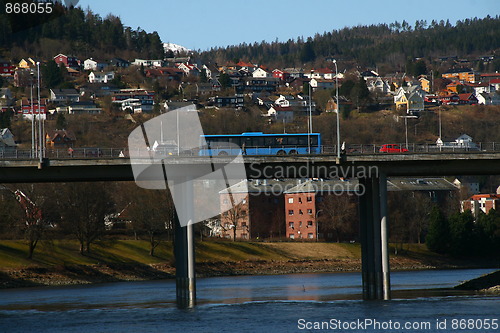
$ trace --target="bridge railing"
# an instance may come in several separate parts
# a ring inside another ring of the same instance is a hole
[[[451,143],[453,144],[446,143],[442,145],[432,144],[409,143],[407,148],[406,143],[396,143],[402,148],[408,149],[409,153],[437,153],[442,152],[446,153],[473,152],[500,152],[500,142],[479,142],[481,143],[465,144],[459,144]],[[378,154],[383,144],[349,144],[346,148],[346,154]],[[325,148],[324,151],[328,151]]]
[[[87,147],[83,148],[70,148],[46,149],[43,157],[51,159],[80,158],[112,158],[129,157],[130,153],[127,148],[109,148]],[[436,144],[427,144],[409,143],[408,146],[409,153],[450,153],[473,152],[500,152],[500,142],[480,142],[470,146],[455,144],[446,144],[439,146]],[[0,159],[38,159],[37,151],[33,153],[31,149],[2,149],[0,146]],[[378,154],[383,144],[348,144],[345,150],[346,154]],[[337,146],[322,146],[321,149],[322,154],[329,154],[333,155],[337,153]],[[150,157],[151,152],[147,151],[135,152],[133,156],[143,156],[146,158]],[[196,155],[196,152],[181,152],[181,156]],[[406,148],[406,143],[396,143],[402,148]]]

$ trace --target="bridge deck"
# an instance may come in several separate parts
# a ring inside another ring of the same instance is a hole
[[[389,176],[435,176],[458,175],[493,175],[500,174],[500,152],[482,152],[470,153],[442,154],[444,153],[349,155],[345,156],[339,161],[335,155],[256,156],[245,156],[244,161],[248,178],[304,178],[308,177],[329,178],[344,175],[348,177],[363,175],[363,173],[383,172]],[[37,160],[25,159],[0,160],[0,182],[40,182],[63,181],[134,181],[130,158],[93,158],[73,159],[47,159],[41,166]],[[172,156],[164,160],[164,163],[181,168],[195,167],[210,162],[216,167],[232,162],[232,157],[176,157]],[[145,165],[160,165],[160,161],[145,160],[134,160],[134,163]]]

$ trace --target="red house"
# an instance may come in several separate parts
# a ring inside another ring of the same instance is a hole
[[[458,105],[460,100],[460,98],[458,95],[454,94],[448,94],[450,95],[446,95],[442,96],[439,98],[440,102],[444,105]]]
[[[288,82],[290,78],[290,74],[287,72],[282,70],[276,69],[272,71],[272,77],[280,79],[281,81]]]
[[[47,107],[46,99],[41,99],[41,105],[42,106],[38,107],[38,102],[37,100],[33,100],[33,111],[32,113],[31,106],[31,101],[28,99],[23,99],[21,102],[21,108],[19,113],[24,117],[30,119],[33,117],[33,114],[37,116],[38,119],[38,116],[36,115],[40,114],[41,118],[46,119]]]
[[[14,66],[10,64],[10,62],[4,60],[0,60],[0,75],[4,76],[8,76],[13,75],[14,71]]]
[[[476,98],[474,94],[470,93],[463,93],[465,94],[460,94],[458,95],[460,99],[459,102],[459,104],[467,104],[474,105],[478,103],[478,99]]]
[[[80,60],[79,60],[75,57],[71,56],[67,56],[63,54],[59,54],[54,57],[54,61],[59,65],[62,64],[67,68],[71,68],[77,70],[80,68]]]

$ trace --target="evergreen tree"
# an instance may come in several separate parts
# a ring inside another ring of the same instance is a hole
[[[462,213],[457,213],[453,215],[449,218],[450,240],[449,245],[450,243],[449,252],[450,254],[455,256],[470,255],[472,254],[474,239],[474,230],[473,232],[474,224],[474,219],[472,215],[470,210]]]
[[[339,94],[347,97],[351,95],[351,92],[354,86],[355,86],[355,82],[349,79],[345,81],[339,86]]]
[[[370,100],[370,93],[366,84],[366,82],[363,77],[360,77],[359,79],[354,85],[351,90],[351,96],[350,96],[353,103],[359,108],[366,105]]]
[[[67,124],[66,118],[65,118],[64,114],[60,113],[58,113],[56,121],[56,129],[57,129],[61,130],[66,128]]]
[[[219,77],[219,81],[222,87],[223,88],[227,88],[231,87],[231,81],[229,75],[225,73],[221,73]]]
[[[493,256],[500,253],[500,212],[492,208],[487,215],[481,212],[479,214],[475,224],[476,228],[475,233],[475,242],[476,254],[481,255],[489,256]]]
[[[313,61],[315,60],[316,56],[314,49],[313,42],[311,38],[308,39],[308,40],[303,46],[300,56],[300,60],[304,63],[308,62]]]
[[[64,79],[62,71],[55,61],[51,60],[46,65],[42,66],[41,70],[42,78],[42,82],[46,88],[50,89],[58,86],[64,82]]]
[[[434,252],[441,253],[446,253],[449,248],[449,236],[450,234],[448,222],[446,218],[436,205],[431,211],[429,220],[430,222],[428,233],[426,237],[426,244],[428,249]]]
[[[12,109],[10,107],[7,111],[3,112],[0,113],[0,128],[10,128],[11,126],[11,117],[12,117],[14,113]]]

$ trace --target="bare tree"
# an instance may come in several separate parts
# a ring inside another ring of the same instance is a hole
[[[60,192],[61,196],[61,206],[64,224],[65,228],[75,236],[80,244],[80,253],[91,252],[90,246],[102,235],[105,229],[104,220],[105,216],[112,211],[113,204],[108,186],[110,184],[98,183],[69,183],[64,185]]]
[[[232,230],[233,234],[232,241],[236,241],[238,227],[241,231],[244,227],[241,220],[247,215],[246,209],[242,203],[238,203],[230,209],[223,213],[221,217],[222,227],[224,231]]]
[[[429,224],[429,220],[430,212],[432,208],[432,202],[430,197],[427,192],[414,192],[412,197],[410,201],[411,203],[410,207],[412,208],[410,213],[409,220],[409,228],[413,236],[412,238],[416,243],[421,244],[422,242],[424,230],[427,230]]]
[[[161,244],[161,236],[166,234],[168,230],[172,229],[175,210],[171,197],[167,191],[161,191],[145,190],[135,186],[135,190],[131,191],[128,196],[130,203],[128,210],[134,229],[138,230],[147,234],[150,247],[150,256],[154,256],[155,249]]]
[[[354,228],[354,223],[356,216],[356,205],[352,197],[346,194],[341,195],[326,195],[319,206],[322,214],[319,215],[319,219],[322,225],[322,230],[331,230],[335,232],[337,242],[340,242],[340,235],[343,233],[347,234],[352,232]]]
[[[32,259],[35,249],[40,241],[46,234],[49,229],[56,226],[58,218],[54,207],[55,205],[53,198],[49,198],[50,192],[50,185],[46,185],[45,188],[32,184],[27,185],[21,185],[14,192],[16,198],[24,212],[23,217],[23,223],[20,224],[20,228],[24,235],[24,237],[28,243],[28,258]]]
[[[17,203],[15,194],[9,189],[0,185],[0,233],[1,237],[6,238],[13,238],[17,236],[18,229],[19,223],[25,224],[25,214],[18,201]]]

